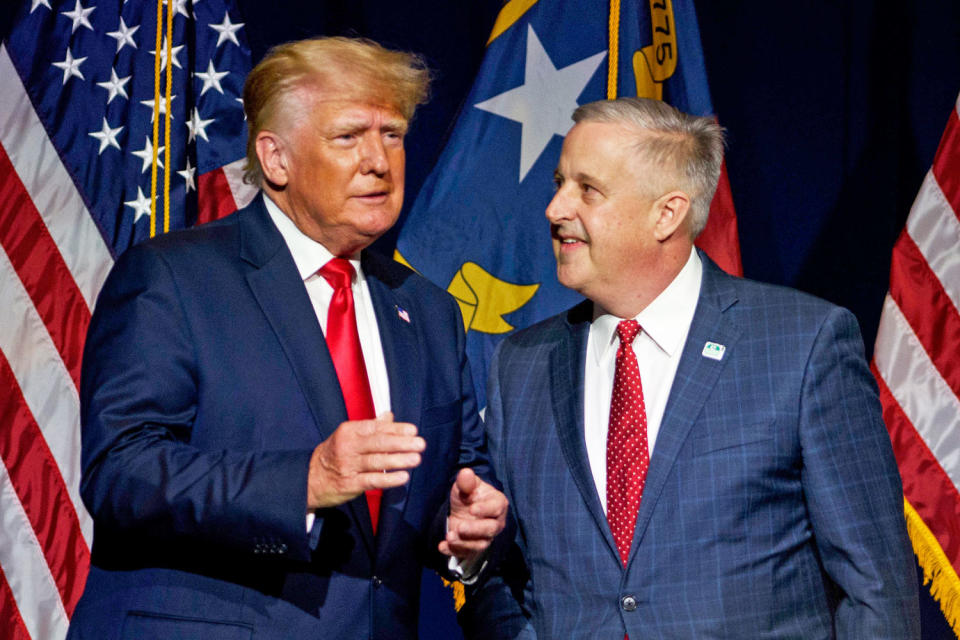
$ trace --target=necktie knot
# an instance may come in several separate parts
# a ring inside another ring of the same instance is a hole
[[[640,326],[636,320],[631,319],[621,321],[617,326],[617,333],[621,344],[627,346],[631,345],[636,336],[640,330]]]
[[[355,271],[349,260],[342,258],[334,257],[319,270],[319,274],[335,289],[344,288],[349,288]]]

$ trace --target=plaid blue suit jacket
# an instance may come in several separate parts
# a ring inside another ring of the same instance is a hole
[[[504,482],[518,526],[516,556],[471,597],[461,619],[474,637],[605,638],[738,638],[910,638],[920,636],[916,574],[903,514],[901,484],[855,318],[847,311],[799,292],[727,276],[701,253],[704,266],[701,293],[652,456],[627,567],[620,562],[589,467],[583,436],[583,380],[591,307],[589,301],[506,339],[496,354],[490,371],[486,425],[497,476]],[[726,346],[720,361],[701,354],[707,341]]]

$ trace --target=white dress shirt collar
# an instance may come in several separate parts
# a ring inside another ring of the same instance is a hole
[[[286,214],[264,193],[263,195],[268,214],[284,239],[291,253],[301,278],[306,281],[335,256],[323,245],[304,234]],[[362,272],[360,268],[360,254],[358,252],[348,259],[353,266],[359,280],[363,278]]]
[[[682,348],[697,304],[702,277],[702,266],[701,261],[695,249],[691,249],[691,254],[682,269],[666,288],[642,311],[634,317],[642,329],[664,353],[672,357],[677,350]],[[592,335],[592,351],[590,355],[596,363],[601,362],[608,350],[617,348],[616,327],[622,319],[606,312],[599,305],[594,304],[594,318],[590,331]]]

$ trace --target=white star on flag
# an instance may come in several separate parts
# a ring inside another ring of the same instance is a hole
[[[125,99],[129,99],[124,86],[130,81],[131,76],[127,76],[123,78],[118,77],[114,69],[111,69],[111,77],[109,81],[95,83],[100,87],[108,91],[108,97],[107,104],[110,104],[117,95],[121,95]]]
[[[66,54],[66,58],[61,62],[55,62],[51,64],[63,70],[63,77],[62,84],[65,85],[68,79],[73,76],[79,77],[81,80],[85,79],[83,75],[79,70],[79,67],[88,57],[77,58],[73,58],[72,53],[68,47]]]
[[[147,197],[143,194],[142,190],[138,185],[137,190],[138,194],[136,199],[124,202],[124,206],[129,206],[133,208],[135,217],[134,220],[135,224],[142,216],[149,216],[151,211],[151,199]]]
[[[29,13],[32,14],[39,6],[43,6],[48,9],[52,10],[50,3],[49,5],[49,0],[32,0],[31,4],[31,8]]]
[[[149,136],[145,136],[145,147],[139,151],[132,152],[132,154],[140,158],[143,163],[141,173],[144,173],[151,165],[153,161],[153,149],[152,142]],[[159,168],[163,168],[162,156],[166,146],[160,146],[157,153],[157,162]]]
[[[208,67],[206,72],[198,72],[193,74],[203,80],[203,86],[201,90],[201,96],[208,90],[212,88],[216,89],[219,93],[224,94],[224,91],[219,80],[229,75],[229,72],[217,72],[213,65],[212,59],[208,63]]]
[[[100,144],[98,155],[102,154],[108,146],[121,149],[116,139],[117,134],[122,131],[123,127],[111,128],[104,116],[102,128],[99,132],[90,132],[88,135],[98,140]]]
[[[95,9],[95,7],[85,8],[82,6],[80,0],[76,0],[75,8],[71,11],[65,11],[60,14],[72,20],[72,25],[71,34],[75,32],[80,25],[93,31],[93,28],[88,17]]]
[[[189,19],[191,17],[186,7],[187,0],[174,0],[174,5],[173,10],[175,14],[181,14]],[[166,6],[168,4],[168,0],[163,0],[163,4]]]
[[[161,62],[161,70],[165,70],[167,62],[167,39],[164,37],[160,52]],[[171,50],[172,63],[174,67],[183,68],[176,57],[184,47],[184,44],[179,46],[173,46]],[[151,49],[150,54],[154,56],[156,55],[156,51]]]
[[[235,34],[240,28],[244,26],[244,23],[231,23],[228,12],[226,12],[223,23],[208,25],[213,29],[218,32],[218,38],[216,46],[218,47],[224,42],[228,40],[239,46],[238,40]]]
[[[196,190],[195,177],[196,168],[191,166],[190,159],[188,156],[186,159],[186,168],[176,173],[185,179],[186,189],[188,193],[192,190]]]
[[[120,52],[124,46],[129,45],[136,50],[137,46],[133,38],[136,31],[140,28],[139,25],[131,27],[127,27],[123,18],[121,16],[119,25],[117,30],[106,34],[117,41],[117,48],[116,53]]]
[[[524,84],[475,105],[479,109],[519,122],[522,126],[519,180],[522,181],[555,134],[565,136],[573,124],[570,115],[579,106],[577,99],[588,83],[605,57],[606,51],[595,54],[558,70],[541,44],[532,26],[528,26]]]
[[[205,120],[200,118],[198,110],[194,108],[190,119],[187,123],[188,131],[188,142],[192,142],[198,136],[209,142],[209,139],[205,129],[210,123],[214,122],[214,119]]]
[[[152,115],[151,123],[157,114],[157,110],[154,109],[155,101],[152,99],[148,100],[143,100],[139,102],[151,109]],[[165,97],[161,97],[159,103],[159,115],[166,115],[166,101]],[[170,103],[172,107],[172,101],[176,99],[177,95],[171,95]],[[171,120],[175,119],[171,113]]]

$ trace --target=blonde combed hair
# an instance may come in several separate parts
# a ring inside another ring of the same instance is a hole
[[[272,48],[247,76],[243,92],[243,103],[248,125],[248,134],[244,180],[250,184],[260,184],[264,176],[256,152],[256,137],[262,131],[276,126],[290,106],[292,94],[303,88],[312,87],[341,96],[345,99],[369,101],[394,107],[409,122],[417,106],[427,101],[430,75],[424,61],[415,54],[388,49],[368,39],[340,37],[324,37],[286,43]]]

